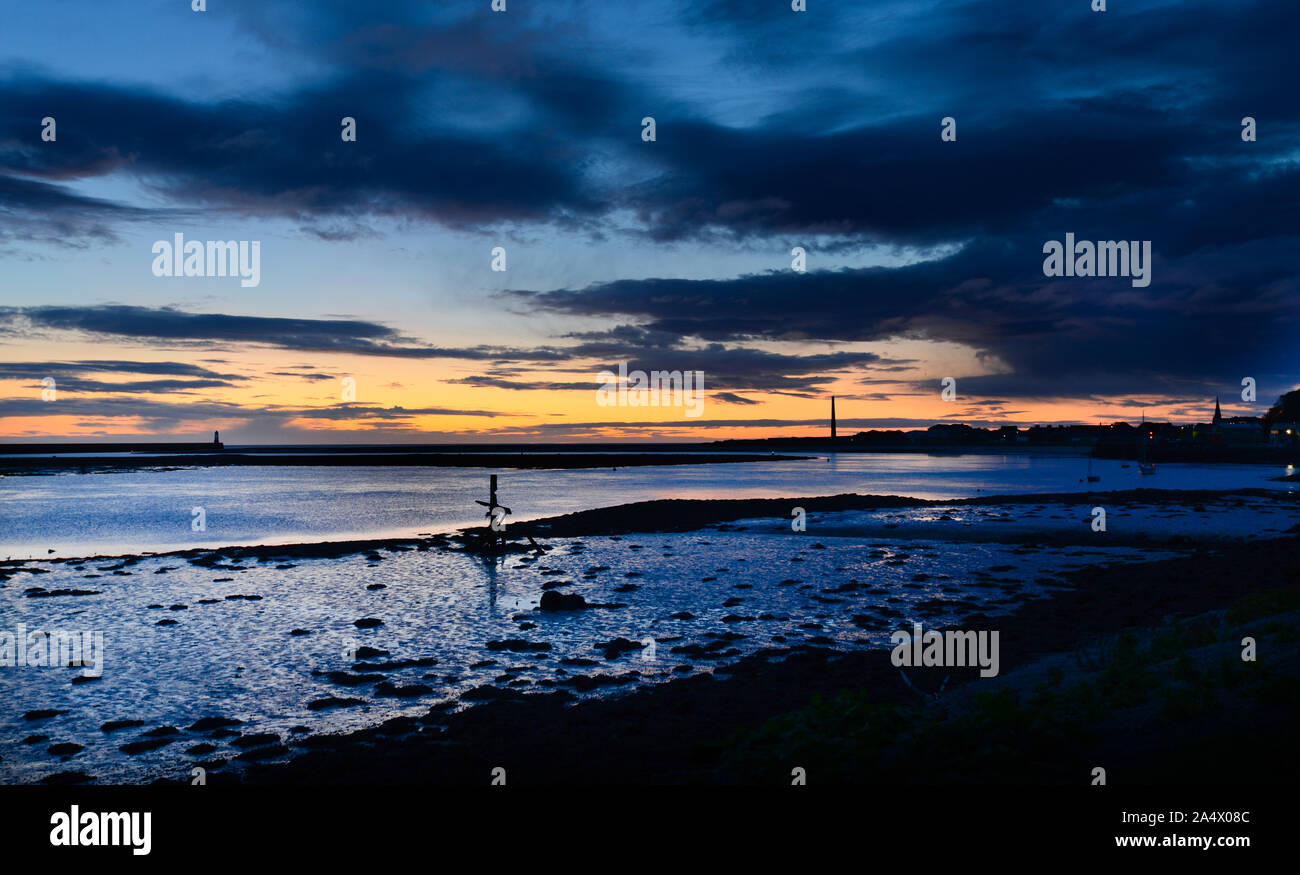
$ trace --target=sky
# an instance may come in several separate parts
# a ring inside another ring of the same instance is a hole
[[[1207,422],[1217,395],[1226,414],[1256,415],[1300,382],[1296,253],[1300,251],[1300,6],[1290,0],[1111,0],[1100,13],[1088,1],[810,0],[802,13],[777,0],[633,0],[469,2],[209,0],[201,13],[187,0],[0,0],[0,439],[207,438],[219,428],[226,443],[645,441],[825,434],[833,394],[842,432],[959,421],[988,426],[1151,419]],[[1150,241],[1150,285],[1121,276],[1046,276],[1044,246],[1072,234],[1079,241]],[[182,240],[258,242],[259,276],[156,276],[154,245]],[[628,407],[602,403],[600,371],[700,371],[702,402]],[[343,140],[343,118],[355,119],[355,140]]]

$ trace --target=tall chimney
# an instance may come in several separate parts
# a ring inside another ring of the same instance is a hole
[[[830,429],[831,433],[830,435],[832,440],[836,439],[836,424],[835,401],[835,396],[832,396],[831,403],[831,414]]]

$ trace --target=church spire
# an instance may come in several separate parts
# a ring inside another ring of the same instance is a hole
[[[1219,400],[1219,396],[1216,396],[1216,403],[1212,423],[1216,427],[1220,426],[1222,418]]]

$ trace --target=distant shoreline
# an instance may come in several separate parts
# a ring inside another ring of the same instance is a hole
[[[0,474],[38,474],[57,471],[246,466],[411,467],[461,467],[507,469],[565,469],[812,460],[811,456],[729,453],[598,453],[584,452],[562,453],[338,453],[263,454],[226,451],[188,455],[158,455],[46,457],[37,455],[0,459]]]

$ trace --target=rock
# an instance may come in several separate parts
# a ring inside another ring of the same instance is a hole
[[[119,747],[119,750],[129,755],[145,752],[157,749],[170,744],[174,739],[171,737],[155,738],[131,742]]]
[[[391,655],[390,651],[366,646],[360,646],[355,653],[355,659],[362,660]]]
[[[610,660],[618,658],[623,652],[638,651],[643,649],[643,645],[637,642],[621,637],[619,637],[611,641],[601,644],[595,645],[594,649],[603,650],[606,659]]]
[[[383,681],[383,676],[378,674],[355,674],[344,671],[331,671],[323,675],[332,683],[345,686],[356,686]]]
[[[491,641],[487,643],[487,649],[493,651],[505,650],[513,652],[549,651],[552,647],[550,643],[544,642],[531,642],[521,639],[507,639],[502,641]]]
[[[205,731],[239,725],[243,722],[235,719],[218,716],[210,716],[199,719],[187,728],[192,731]]]
[[[188,747],[186,752],[193,755],[205,755],[213,752],[217,749],[216,745],[206,742]]]
[[[39,709],[26,712],[23,716],[24,720],[29,721],[42,720],[68,713],[68,710],[52,709]]]
[[[149,738],[159,738],[166,737],[178,734],[180,730],[176,727],[167,725],[169,726],[161,726],[147,732],[142,733],[142,737]]]
[[[432,688],[423,684],[414,684],[398,686],[388,682],[381,682],[375,687],[374,694],[381,697],[411,698],[432,693]]]
[[[692,613],[685,611],[669,614],[670,618],[681,620],[689,620],[694,619],[694,615]]]
[[[588,605],[582,596],[575,594],[564,594],[552,590],[543,593],[539,605],[539,610],[546,611],[569,611],[586,609]]]
[[[522,699],[524,694],[514,690],[502,689],[489,685],[485,685],[467,691],[459,697],[464,701],[489,701],[501,699]]]
[[[343,698],[331,696],[315,700],[308,703],[309,710],[317,711],[337,707],[346,707],[365,704],[364,700],[356,698]]]
[[[264,746],[270,744],[278,744],[281,740],[279,735],[275,733],[250,733],[252,734],[242,735],[231,740],[231,744],[236,747],[247,749],[248,748]]]
[[[43,784],[60,785],[69,785],[86,783],[94,780],[93,777],[81,771],[65,771],[44,777],[40,780]]]
[[[377,618],[362,618],[355,621],[353,625],[358,628],[374,628],[383,625],[383,621]]]
[[[248,761],[261,760],[273,758],[290,754],[289,749],[281,743],[276,745],[267,747],[260,747],[256,749],[246,750],[236,756],[236,759]]]

